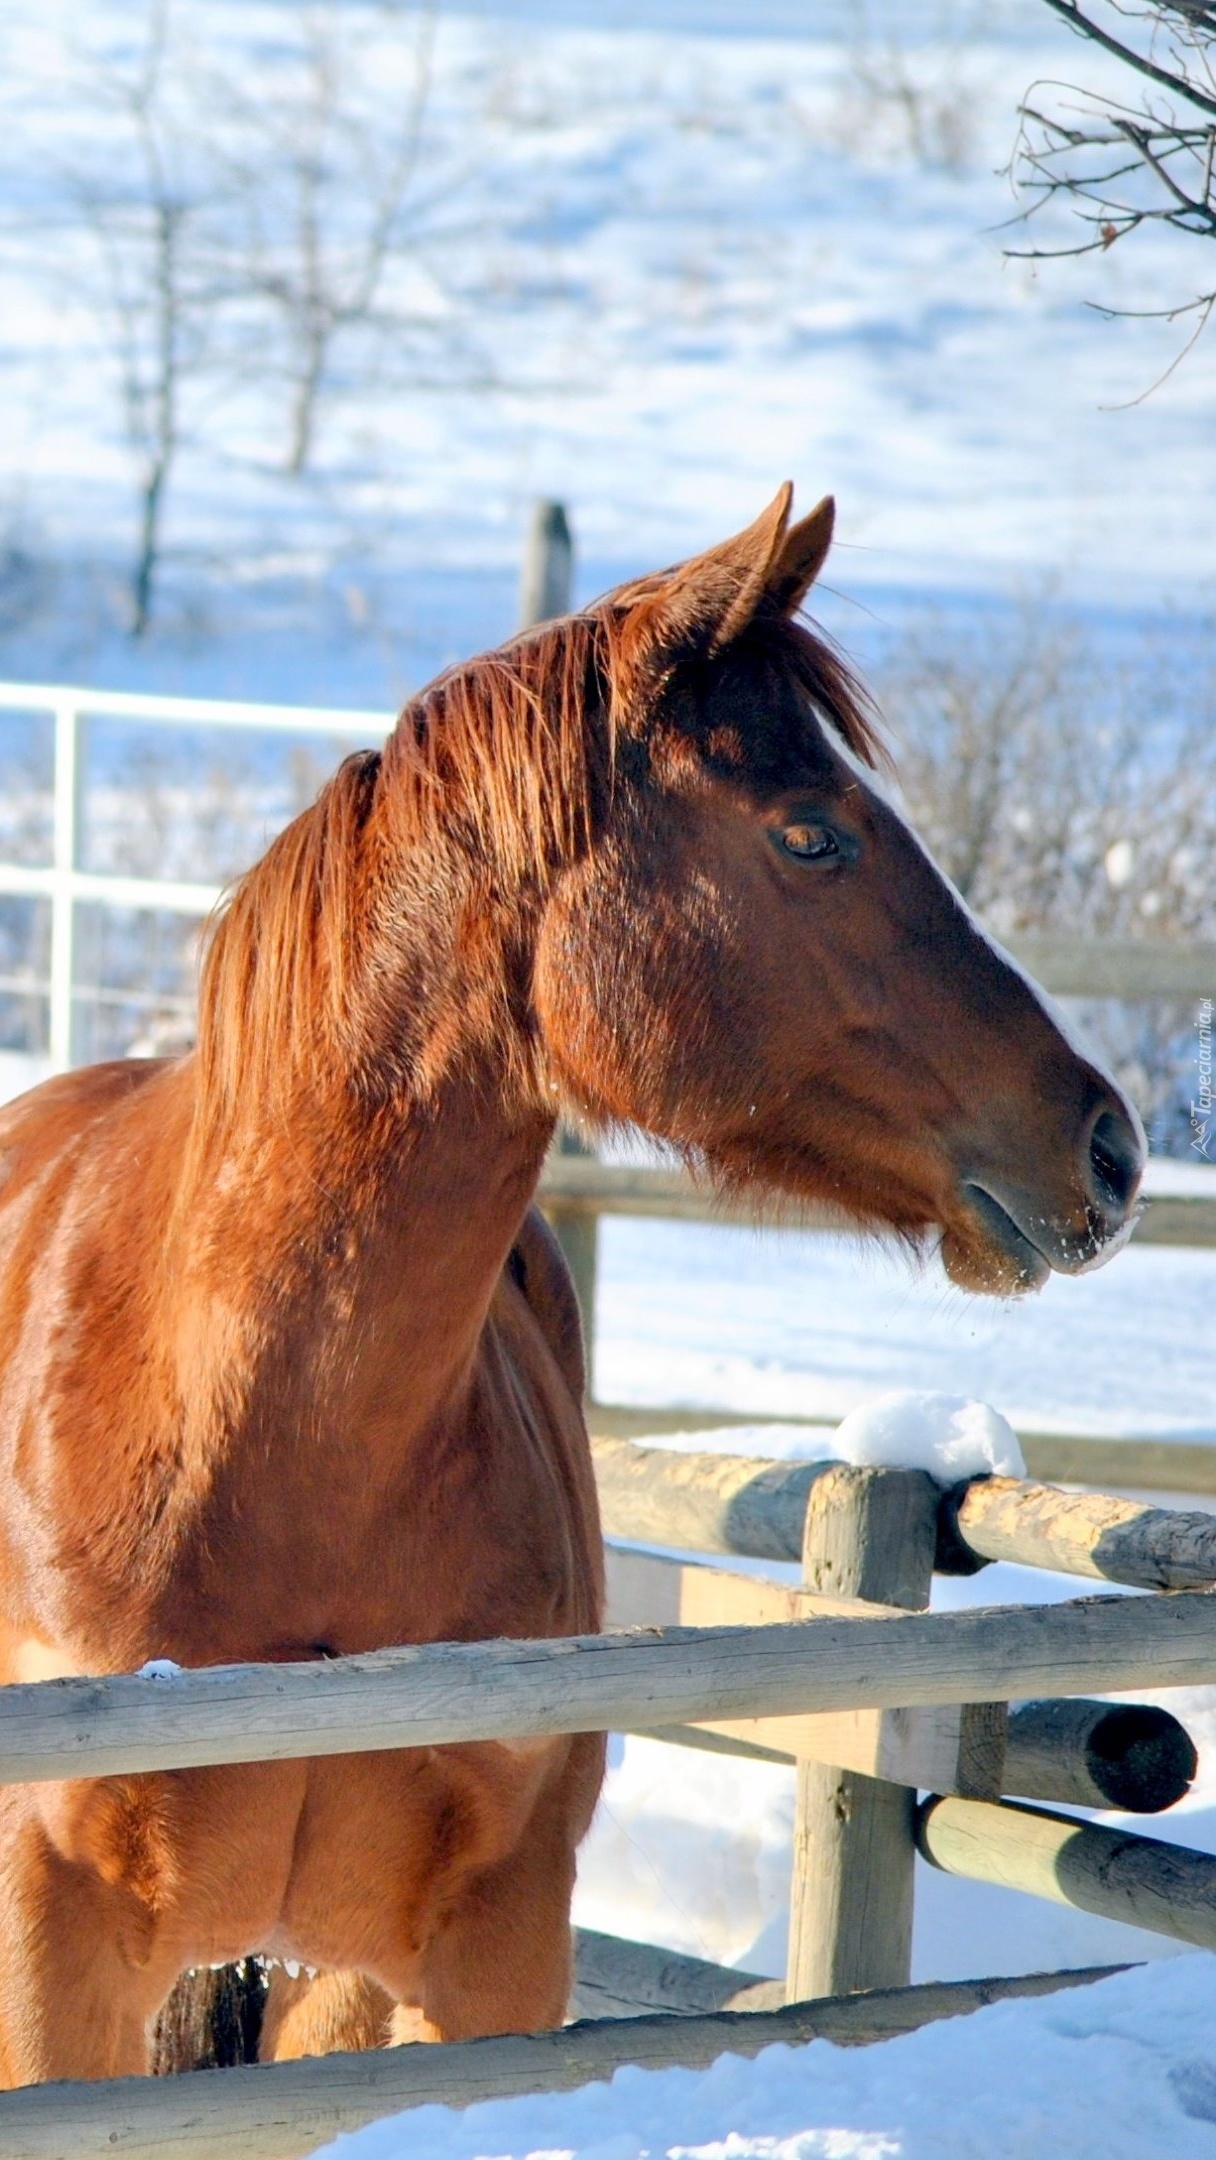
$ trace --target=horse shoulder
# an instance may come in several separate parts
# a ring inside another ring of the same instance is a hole
[[[119,1586],[135,1566],[140,1522],[123,1503],[131,1440],[116,1445],[147,1390],[146,1292],[171,1195],[172,1130],[179,1122],[181,1088],[164,1085],[164,1062],[135,1060],[64,1073],[0,1110],[0,1512],[0,1571],[4,1609],[0,1655],[5,1662],[70,1672],[86,1640],[93,1658],[104,1614],[88,1615],[89,1553],[108,1555],[105,1571]]]

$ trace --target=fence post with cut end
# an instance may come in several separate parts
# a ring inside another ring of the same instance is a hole
[[[840,1769],[802,1760],[798,1762],[786,1999],[804,2001],[863,1989],[906,1986],[910,1981],[916,1791]],[[924,1471],[837,1465],[820,1475],[810,1490],[804,1528],[803,1581],[807,1589],[915,1609],[928,1607],[935,1551],[939,1489]]]
[[[573,540],[567,512],[561,503],[543,499],[536,502],[529,527],[522,566],[520,596],[520,626],[523,630],[567,613],[572,600]],[[598,1242],[598,1218],[595,1213],[552,1202],[545,1210],[571,1272],[584,1327],[587,1395],[594,1396],[593,1371]],[[560,1154],[588,1157],[593,1152],[569,1126],[562,1125],[556,1145]]]

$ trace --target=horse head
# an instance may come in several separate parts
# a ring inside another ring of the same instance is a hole
[[[835,649],[795,619],[831,545],[832,501],[791,524],[788,486],[746,532],[673,570],[618,590],[595,608],[612,770],[588,839],[551,883],[536,942],[532,992],[547,1082],[597,1120],[634,1124],[672,1143],[720,1184],[788,1195],[919,1241],[938,1230],[946,1271],[961,1287],[1004,1294],[1040,1285],[1051,1268],[1074,1274],[1113,1251],[1130,1229],[1145,1151],[1139,1120],[1117,1086],[1075,1046],[1032,983],[992,942],[925,851],[881,782],[882,754],[866,698]]]

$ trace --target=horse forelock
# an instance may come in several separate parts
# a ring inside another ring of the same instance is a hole
[[[751,634],[772,662],[789,673],[804,692],[819,719],[824,720],[855,757],[872,770],[890,769],[892,761],[883,735],[878,709],[846,657],[828,636],[805,621],[781,617],[759,619]]]

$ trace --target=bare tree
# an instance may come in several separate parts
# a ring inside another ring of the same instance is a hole
[[[910,162],[927,169],[961,173],[971,164],[976,148],[978,115],[982,100],[982,72],[978,72],[970,23],[956,18],[954,8],[942,8],[935,39],[909,43],[889,22],[889,10],[872,10],[868,0],[852,0],[847,56],[827,124],[829,139],[851,154],[868,160]],[[826,123],[816,116],[817,133]]]
[[[361,344],[364,370],[375,365],[375,354],[399,341],[410,346],[410,383],[421,380],[424,351],[447,355],[453,335],[438,265],[436,214],[447,208],[454,180],[449,166],[423,160],[424,138],[431,88],[435,14],[430,0],[369,0],[357,9],[321,0],[291,14],[289,51],[269,78],[252,89],[238,81],[213,82],[211,102],[217,116],[216,144],[236,213],[235,268],[258,325],[268,316],[289,402],[285,467],[296,475],[310,463],[324,402],[337,389],[340,348]]]
[[[205,374],[217,303],[216,267],[205,243],[202,220],[209,193],[171,45],[171,0],[150,0],[130,63],[90,59],[83,87],[93,109],[110,123],[100,155],[95,144],[58,167],[62,201],[76,230],[90,242],[91,268],[84,276],[83,295],[94,314],[105,362],[116,380],[126,443],[134,464],[137,496],[137,537],[131,580],[131,630],[140,637],[148,626],[162,553],[166,494],[188,429],[187,406]],[[62,281],[65,266],[57,260],[47,270]]]
[[[1011,170],[1031,221],[1062,200],[1078,213],[1084,230],[1076,240],[1057,235],[1008,253],[1036,258],[1103,253],[1136,231],[1164,227],[1210,242],[1216,241],[1216,0],[1087,0],[1046,0],[1046,4],[1081,38],[1122,64],[1140,87],[1135,101],[1071,84],[1040,82],[1024,98]],[[1172,320],[1193,314],[1196,323],[1184,352],[1200,335],[1216,307],[1216,280],[1208,273],[1199,292],[1162,310],[1103,309],[1110,314],[1152,314]]]
[[[1113,665],[1099,642],[1041,602],[999,627],[987,619],[970,637],[945,620],[926,619],[891,645],[878,673],[882,701],[899,725],[898,758],[903,790],[915,822],[966,899],[999,935],[1045,932],[1094,937],[1199,940],[1216,936],[1216,685],[1173,649],[1167,631]],[[1188,1073],[1190,1012],[1167,1003],[1121,1007],[1106,1001],[1085,1008],[1085,1022],[1157,1131],[1157,1144],[1170,1145],[1170,1107]]]
[[[218,33],[191,0],[141,0],[110,49],[90,23],[75,23],[58,93],[66,123],[52,133],[70,146],[51,154],[31,143],[31,157],[41,162],[37,213],[49,242],[39,268],[58,295],[90,314],[104,370],[117,392],[121,429],[135,476],[137,533],[130,582],[130,626],[137,637],[149,626],[164,555],[167,501],[182,453],[233,447],[244,421],[259,441],[285,420],[284,465],[294,475],[309,465],[326,402],[372,381],[388,362],[412,389],[485,375],[442,273],[444,244],[454,236],[451,206],[463,178],[449,144],[425,144],[435,32],[434,0],[323,0],[282,11],[282,36],[253,52]]]

